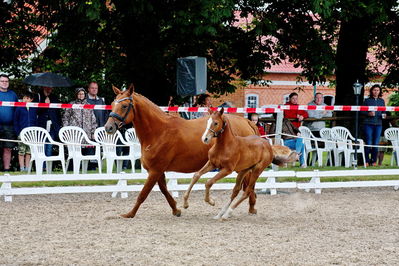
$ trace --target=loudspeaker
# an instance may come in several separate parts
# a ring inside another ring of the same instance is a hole
[[[192,96],[200,94],[206,93],[207,85],[207,65],[206,58],[194,56],[179,58],[177,60],[177,94],[181,96]]]

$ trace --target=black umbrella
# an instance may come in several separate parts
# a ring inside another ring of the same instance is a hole
[[[23,82],[34,86],[53,87],[70,87],[74,85],[72,81],[67,77],[65,77],[59,74],[48,72],[44,72],[46,73],[36,73],[29,76],[24,79]]]

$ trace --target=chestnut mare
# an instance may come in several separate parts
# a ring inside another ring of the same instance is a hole
[[[202,143],[201,137],[206,127],[207,117],[191,120],[185,120],[181,118],[170,115],[162,111],[159,107],[143,96],[134,92],[134,87],[132,86],[127,90],[122,92],[118,88],[113,87],[116,97],[112,105],[112,111],[105,125],[106,132],[112,134],[123,124],[127,124],[133,122],[136,132],[141,144],[141,160],[144,167],[148,172],[148,177],[143,188],[139,194],[132,210],[121,216],[127,218],[133,218],[140,206],[145,200],[155,184],[157,183],[172,209],[173,215],[180,216],[181,212],[176,206],[176,202],[168,191],[165,178],[165,171],[171,171],[187,173],[198,171],[208,161],[208,151],[214,143],[208,144]],[[260,135],[257,127],[250,121],[242,117],[231,115],[227,115],[228,119],[235,134],[242,136],[255,135]]]
[[[254,190],[255,184],[259,176],[273,161],[273,152],[270,143],[266,140],[258,136],[250,136],[242,137],[233,135],[230,122],[223,114],[224,108],[219,111],[215,111],[209,110],[211,115],[207,123],[207,127],[204,132],[201,140],[207,145],[213,138],[216,138],[216,144],[209,150],[208,155],[209,160],[194,176],[188,189],[184,195],[184,207],[188,208],[188,197],[193,186],[202,175],[218,167],[220,171],[211,179],[206,182],[205,201],[213,206],[215,202],[210,196],[210,190],[213,184],[234,171],[238,173],[235,186],[234,186],[230,200],[214,218],[217,219],[222,218],[224,219],[229,218],[233,210],[243,201],[250,196],[254,197],[255,201],[250,203],[249,213],[256,214],[255,204],[256,198]],[[230,208],[233,201],[239,193],[242,187],[244,192],[240,199]]]

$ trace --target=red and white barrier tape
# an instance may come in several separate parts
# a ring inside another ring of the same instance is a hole
[[[224,108],[225,112],[232,113],[273,113],[278,112],[282,110],[317,110],[321,111],[325,110],[332,111],[399,111],[399,106],[348,106],[344,105],[330,106],[302,105],[279,105],[279,106],[267,108]],[[38,103],[14,102],[0,101],[0,106],[19,107],[36,107],[40,108],[77,109],[113,110],[111,105],[96,105],[88,104],[84,105],[80,104],[51,103]],[[175,112],[207,112],[209,108],[205,107],[160,107],[160,109],[164,111]],[[212,110],[216,110],[219,108],[213,107]]]

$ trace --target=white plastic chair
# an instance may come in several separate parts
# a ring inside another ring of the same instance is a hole
[[[351,163],[354,159],[355,150],[352,142],[356,140],[351,134],[347,128],[339,126],[332,128],[332,136],[335,141],[337,141],[337,146],[334,152],[335,162],[336,166],[339,166],[343,154],[345,161],[345,166],[346,168],[350,167]],[[359,145],[357,149],[357,152],[362,154],[363,162],[364,167],[366,168],[365,154],[364,145],[364,141],[361,139],[357,139]]]
[[[303,139],[305,148],[304,151],[305,152],[304,157],[306,163],[308,160],[308,158],[311,154],[312,158],[311,165],[314,166],[316,161],[317,151],[317,138],[314,136],[309,128],[305,126],[301,126],[300,125],[299,130]]]
[[[124,140],[122,135],[118,130],[113,134],[107,134],[104,127],[96,128],[94,135],[95,141],[101,145],[103,149],[103,155],[102,159],[106,159],[107,169],[107,174],[111,174],[113,169],[114,162],[116,161],[117,168],[116,169],[117,173],[120,173],[122,170],[122,165],[124,160],[130,160],[133,166],[136,159],[135,155],[130,153],[127,155],[117,155],[116,149],[119,141],[124,145],[128,146],[132,146]]]
[[[324,148],[319,147],[319,144],[317,147],[318,158],[318,162],[319,166],[322,166],[323,158],[323,152],[327,152],[328,156],[326,161],[330,163],[330,166],[333,166],[332,155],[336,147],[336,145],[333,141],[332,132],[331,133],[331,128],[322,128],[320,131],[320,141],[324,141]]]
[[[395,128],[393,127],[385,130],[384,133],[385,138],[390,141],[393,147],[393,151],[391,159],[391,167],[393,164],[394,157],[396,159],[396,163],[399,167],[399,128]]]
[[[125,134],[125,138],[126,142],[130,144],[129,153],[130,154],[134,154],[136,160],[141,158],[141,147],[140,142],[137,136],[134,128],[130,128],[126,130]],[[146,172],[141,163],[140,162],[141,168],[141,172]],[[134,163],[132,166],[134,172]]]
[[[46,162],[46,168],[49,175],[52,171],[52,161],[61,161],[62,168],[65,175],[66,171],[65,164],[64,148],[63,144],[55,141],[51,138],[50,134],[44,129],[40,127],[27,127],[22,130],[20,134],[22,142],[30,147],[31,153],[31,158],[29,163],[28,172],[30,174],[33,162],[35,160],[36,174],[41,176],[43,172],[43,163]],[[45,143],[59,146],[59,154],[55,156],[45,156]]]
[[[80,166],[82,161],[82,173],[87,173],[88,164],[90,160],[95,160],[98,162],[99,174],[102,170],[101,149],[99,144],[90,140],[87,135],[85,131],[81,128],[73,126],[67,126],[60,129],[59,133],[59,137],[62,142],[67,145],[68,153],[68,157],[66,163],[67,168],[71,159],[73,160],[73,174],[79,174]],[[82,145],[89,145],[95,147],[95,151],[94,155],[82,155]]]

